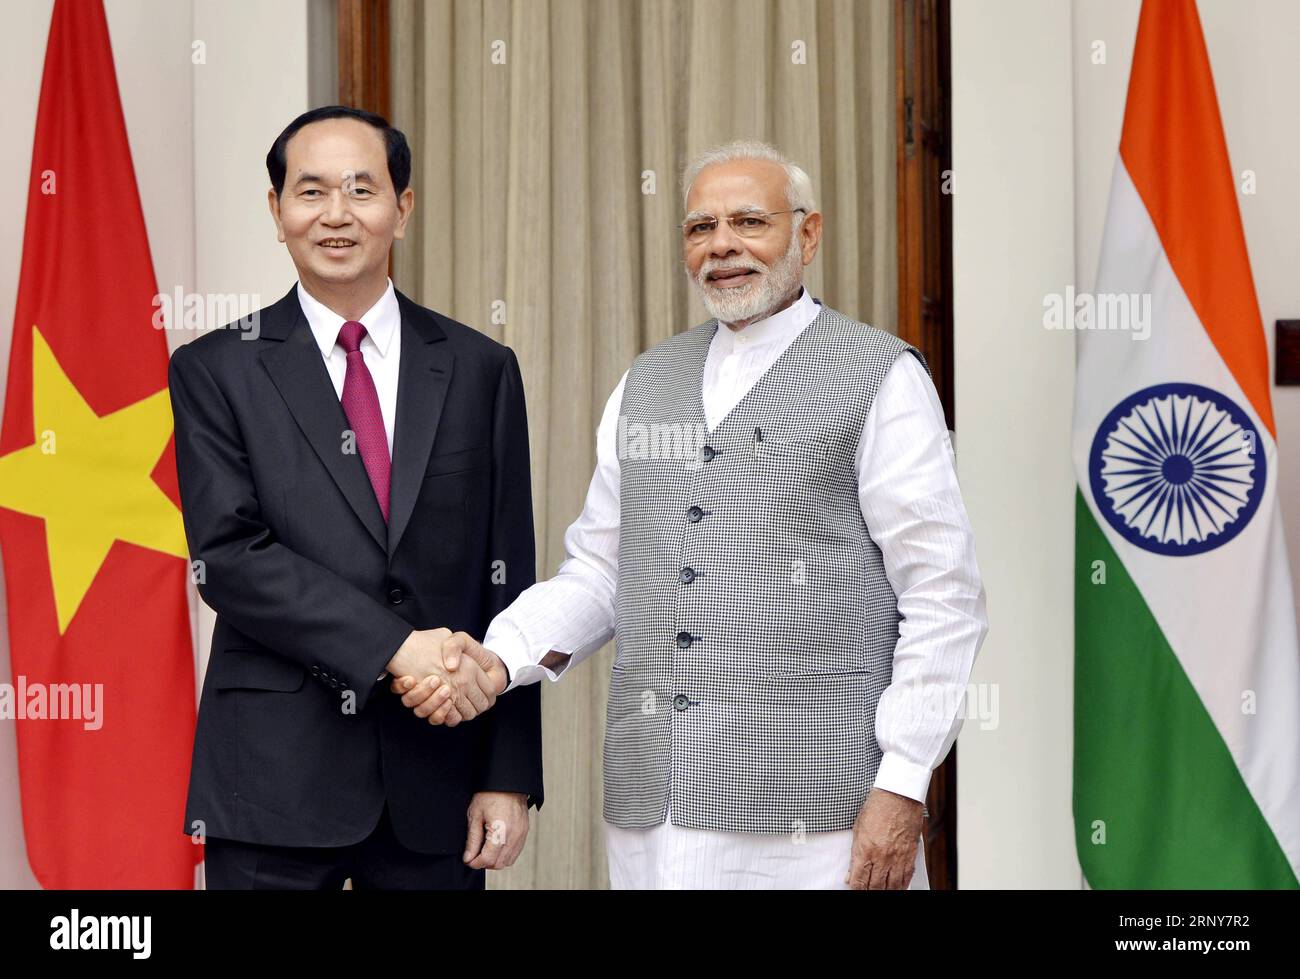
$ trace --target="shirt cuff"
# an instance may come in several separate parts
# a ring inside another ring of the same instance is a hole
[[[918,801],[924,805],[932,772],[930,768],[911,761],[896,752],[886,752],[883,756],[874,783],[875,787]]]
[[[571,659],[558,669],[554,671],[539,664],[528,641],[515,626],[496,629],[489,628],[482,645],[499,657],[505,666],[510,678],[506,691],[546,679],[555,682],[567,667]]]

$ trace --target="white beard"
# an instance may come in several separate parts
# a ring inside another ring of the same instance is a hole
[[[752,258],[724,261],[706,260],[696,275],[688,277],[710,315],[725,324],[756,321],[769,315],[796,290],[801,281],[803,268],[801,242],[796,227],[792,232],[786,252],[770,267]],[[759,277],[745,288],[719,288],[709,283],[706,278],[709,273],[722,269],[748,268],[759,273]]]

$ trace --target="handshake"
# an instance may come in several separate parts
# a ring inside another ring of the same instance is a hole
[[[402,696],[402,704],[433,725],[444,724],[449,727],[470,720],[491,708],[508,684],[507,670],[501,660],[466,633],[442,629],[413,631],[386,666],[393,679],[389,689]]]

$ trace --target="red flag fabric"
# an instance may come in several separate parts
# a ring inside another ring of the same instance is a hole
[[[0,444],[0,537],[5,573],[12,676],[11,689],[0,692],[0,715],[15,719],[26,851],[35,877],[46,888],[189,888],[200,852],[181,831],[195,718],[193,658],[187,596],[188,567],[175,473],[165,335],[151,324],[157,290],[119,96],[102,0],[55,0],[35,133],[22,259]]]

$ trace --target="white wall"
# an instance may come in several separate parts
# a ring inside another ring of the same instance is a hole
[[[194,0],[194,37],[207,43],[207,65],[194,69],[195,160],[196,190],[194,205],[197,246],[197,293],[258,293],[264,306],[279,299],[298,277],[286,248],[278,242],[265,198],[269,184],[264,159],[271,144],[290,119],[308,108],[307,1],[266,3],[259,0]]]
[[[275,136],[291,118],[307,108],[307,0],[189,0],[106,0],[105,6],[125,118],[160,291],[258,293],[268,302],[284,294],[296,276],[266,209],[264,156]],[[0,144],[0,210],[11,217],[10,232],[0,238],[0,314],[11,318],[15,306],[34,126],[53,0],[33,0],[6,6],[5,30],[0,32],[0,62],[5,91],[8,139]],[[35,888],[23,846],[13,723],[0,723],[0,888]],[[10,681],[7,624],[0,617],[0,682]],[[7,365],[12,329],[0,325],[0,365]],[[206,64],[192,64],[193,41],[206,42]],[[169,337],[172,347],[193,337],[172,332]],[[200,622],[205,638],[212,626],[206,610]],[[0,369],[0,400],[7,374]]]
[[[968,721],[959,742],[959,878],[963,887],[1080,887],[1081,880],[1074,851],[1071,812],[1073,620],[1072,574],[1074,477],[1068,452],[1073,390],[1073,334],[1042,329],[1042,296],[1069,286],[1091,291],[1094,283],[1111,177],[1116,157],[1141,0],[954,0],[952,21],[956,379],[959,468],[989,595],[991,629],[973,679],[999,684],[1001,725],[989,732]],[[1200,0],[1199,6],[1234,172],[1252,168],[1258,175],[1258,195],[1238,197],[1270,350],[1276,318],[1300,318],[1300,242],[1288,224],[1300,210],[1300,132],[1290,124],[1299,92],[1291,48],[1300,31],[1300,5],[1286,0]],[[1282,497],[1292,568],[1300,569],[1300,389],[1273,389],[1280,447]],[[1091,63],[1093,42],[1106,42],[1106,64]]]
[[[266,153],[284,126],[308,107],[308,45],[307,0],[270,3],[251,0],[193,0],[193,37],[205,43],[206,64],[193,68],[194,182],[193,212],[196,260],[192,291],[201,294],[246,295],[240,310],[249,312],[278,300],[298,278],[285,246],[278,242],[266,199],[269,181],[265,165]],[[198,622],[201,668],[205,668],[216,615],[200,601]],[[183,334],[173,338],[173,345],[193,338]]]
[[[1069,451],[1074,357],[1072,335],[1042,329],[1042,296],[1062,289],[1074,278],[1069,0],[955,0],[952,12],[956,445],[962,491],[976,534],[978,558],[988,597],[990,631],[975,666],[972,682],[997,685],[999,725],[985,731],[974,717],[966,720],[958,745],[958,878],[962,888],[1079,886],[1079,874],[1071,843],[1069,750],[1071,742],[1073,479]]]

